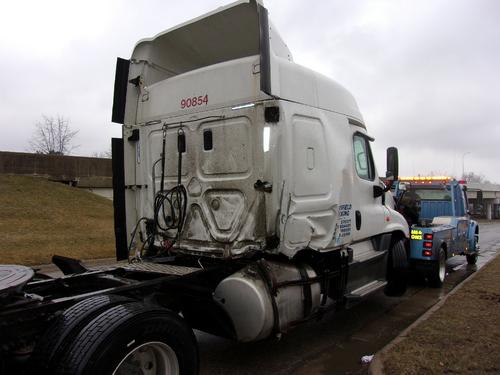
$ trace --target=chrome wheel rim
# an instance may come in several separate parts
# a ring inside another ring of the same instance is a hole
[[[162,342],[147,342],[131,350],[118,365],[113,372],[113,375],[179,375],[179,364],[176,354],[170,346]]]
[[[443,282],[445,278],[446,270],[446,260],[444,252],[441,249],[440,253],[439,266],[439,278],[441,282]]]

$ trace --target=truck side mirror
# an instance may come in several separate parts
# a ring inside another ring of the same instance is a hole
[[[398,149],[395,147],[389,147],[387,150],[387,164],[386,179],[389,179],[394,181],[399,179],[399,168],[398,153]]]
[[[385,191],[385,189],[378,185],[374,185],[373,188],[373,197],[376,198],[377,198],[383,195]]]

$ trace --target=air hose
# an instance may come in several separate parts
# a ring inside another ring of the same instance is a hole
[[[163,125],[162,148],[160,157],[153,165],[153,178],[155,175],[154,170],[159,161],[161,164],[161,171],[160,188],[158,192],[153,189],[154,194],[153,213],[153,220],[142,217],[137,223],[133,231],[129,247],[129,255],[138,228],[141,221],[146,221],[151,220],[153,224],[140,250],[136,250],[136,254],[130,261],[142,259],[144,248],[148,257],[167,252],[179,241],[186,216],[187,206],[187,193],[186,189],[182,183],[182,153],[186,150],[184,129],[182,123],[177,133],[178,144],[177,183],[175,187],[165,190],[165,175],[166,153],[167,125]],[[162,248],[158,251],[155,247],[154,243],[158,236],[162,237]]]
[[[170,189],[165,190],[165,169],[166,147],[167,127],[163,129],[162,149],[161,162],[162,168],[160,189],[155,195],[153,208],[154,216],[154,225],[155,235],[161,235],[164,241],[164,251],[168,251],[173,245],[179,241],[186,215],[187,207],[187,192],[182,182],[182,154],[185,150],[185,135],[183,127],[181,122],[177,135],[178,162],[177,165],[177,185]],[[148,247],[153,245],[155,236],[154,235]],[[168,232],[176,231],[174,235]]]

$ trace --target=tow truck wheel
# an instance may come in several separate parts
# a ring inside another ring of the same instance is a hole
[[[132,374],[155,375],[193,375],[198,374],[198,351],[194,333],[181,317],[165,309],[154,306],[147,306],[142,303],[131,303],[115,306],[104,312],[88,324],[74,339],[73,343],[66,353],[60,360],[60,366],[54,373],[58,375],[92,375],[101,374],[124,375]]]
[[[471,265],[475,265],[477,261],[479,246],[479,238],[478,234],[475,234],[474,237],[474,248],[475,252],[471,254],[466,254],[466,259],[468,264]]]
[[[466,259],[468,264],[471,265],[475,265],[477,261],[477,253],[472,253],[474,254],[466,254]]]
[[[49,375],[53,373],[53,369],[59,358],[65,352],[72,342],[73,338],[79,333],[82,328],[104,311],[118,304],[130,303],[135,301],[125,297],[112,295],[102,295],[89,298],[81,301],[67,309],[53,321],[44,334],[37,343],[29,364],[29,373],[35,375]]]
[[[446,274],[446,255],[444,249],[441,247],[439,251],[438,259],[435,265],[433,270],[428,276],[429,282],[431,286],[437,288],[441,287],[444,281]]]

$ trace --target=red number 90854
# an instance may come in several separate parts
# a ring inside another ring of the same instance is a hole
[[[203,96],[195,96],[182,99],[181,99],[180,103],[181,109],[183,109],[197,106],[208,105],[208,96],[207,94]]]

